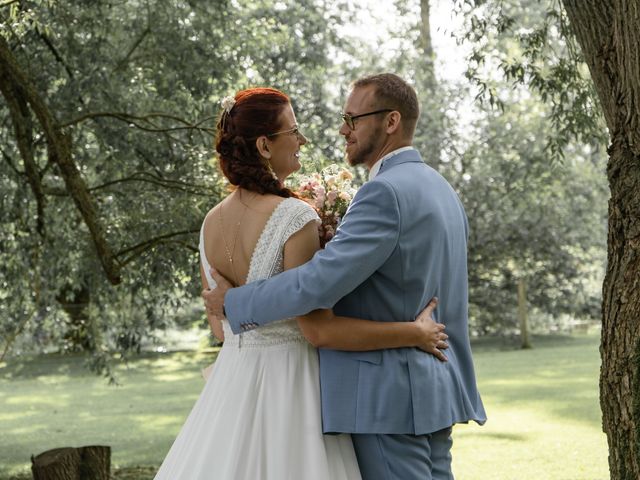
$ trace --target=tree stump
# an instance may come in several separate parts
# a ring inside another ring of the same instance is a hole
[[[110,474],[110,446],[87,446],[78,448],[67,447],[50,450],[31,457],[32,463],[32,471],[34,480],[109,480]]]
[[[86,446],[80,448],[81,463],[80,464],[80,480],[109,480],[110,476],[110,461],[111,449],[107,446]]]

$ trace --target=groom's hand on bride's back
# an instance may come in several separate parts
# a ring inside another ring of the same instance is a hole
[[[425,308],[419,314],[414,323],[418,327],[419,335],[419,339],[417,347],[424,351],[433,355],[444,363],[447,359],[442,350],[448,348],[447,340],[448,336],[444,331],[445,325],[435,322],[432,315],[438,303],[438,299],[434,297]]]
[[[224,318],[224,298],[227,290],[233,287],[231,283],[223,276],[218,273],[215,269],[211,268],[210,272],[217,285],[214,289],[206,289],[202,291],[201,295],[205,303],[205,307],[208,313],[220,319]]]

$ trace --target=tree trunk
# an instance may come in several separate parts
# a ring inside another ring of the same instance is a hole
[[[621,145],[618,137],[610,148],[610,158],[608,169],[611,192],[609,211],[608,262],[603,291],[603,321],[601,351],[602,361],[600,383],[604,430],[607,434],[609,445],[609,462],[612,479],[636,479],[640,478],[640,276],[640,155],[633,155],[627,145]]]
[[[65,288],[55,297],[67,315],[69,320],[67,325],[67,329],[63,335],[66,344],[65,349],[71,351],[93,351],[95,346],[95,339],[92,338],[90,325],[90,321],[88,309],[91,297],[89,289],[84,285],[78,290],[73,290],[70,285]]]
[[[521,349],[528,349],[532,348],[529,338],[528,316],[527,307],[526,280],[523,278],[518,279],[518,316],[520,329],[521,345]]]
[[[120,272],[121,268],[116,259],[106,238],[104,229],[100,221],[94,200],[79,169],[72,156],[70,135],[63,132],[57,120],[14,56],[7,41],[0,34],[0,91],[12,109],[12,119],[20,123],[26,122],[25,115],[30,108],[40,125],[42,134],[46,140],[49,160],[57,165],[67,188],[91,235],[98,256],[108,279],[114,285],[121,283]],[[26,131],[27,125],[16,124],[15,128],[17,132]],[[33,188],[38,188],[35,179],[30,179]],[[29,163],[28,155],[24,159],[26,167]],[[21,155],[25,155],[25,149],[21,147]],[[30,115],[26,118],[30,121]]]
[[[35,144],[33,136],[33,125],[31,113],[26,102],[15,89],[11,88],[11,82],[4,68],[0,73],[0,92],[5,98],[14,125],[16,142],[23,160],[26,177],[34,195],[36,201],[37,215],[37,231],[43,237],[45,232],[44,221],[45,197],[41,181],[41,173],[35,160]]]
[[[424,56],[424,63],[423,68],[427,73],[427,74],[435,79],[435,68],[434,64],[435,60],[435,54],[432,42],[430,24],[430,0],[420,0],[421,13],[419,45],[420,49]]]
[[[640,476],[640,28],[640,3],[636,0],[562,0],[568,16],[589,68],[600,100],[611,138],[607,171],[611,192],[608,228],[608,263],[603,289],[603,302],[600,391],[603,425],[609,443],[609,466],[612,480],[637,480]]]
[[[416,87],[421,98],[421,111],[416,130],[417,135],[416,142],[424,153],[428,164],[433,168],[439,171],[442,158],[443,128],[443,118],[442,114],[443,108],[438,82],[435,72],[435,54],[432,41],[430,23],[430,0],[420,0],[420,7],[421,11],[419,28],[420,34],[418,41],[418,50],[421,55],[421,60],[416,67]]]
[[[111,449],[107,446],[85,446],[87,447],[74,448],[68,447],[55,449],[44,452],[35,457],[32,456],[32,471],[34,480],[109,480],[110,474],[110,461]]]

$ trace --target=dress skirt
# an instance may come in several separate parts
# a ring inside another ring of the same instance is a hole
[[[210,373],[203,390],[156,476],[156,480],[251,480],[263,479],[268,480],[352,480],[361,479],[350,435],[322,435],[318,362],[317,351],[302,338],[273,340],[269,343],[244,344],[241,337],[232,336],[224,344]]]

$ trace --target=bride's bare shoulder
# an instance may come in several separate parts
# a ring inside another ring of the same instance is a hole
[[[227,211],[231,213],[246,208],[250,210],[255,214],[262,214],[268,216],[277,208],[280,203],[287,199],[273,194],[259,194],[252,192],[242,192],[242,194],[231,194],[223,199],[208,211],[204,218],[204,224],[207,225],[211,224],[214,217],[218,215],[221,209],[226,213]]]
[[[216,213],[218,212],[221,207],[222,204],[226,201],[228,197],[226,197],[215,205],[206,213],[204,217],[203,224],[207,225],[211,220]]]

